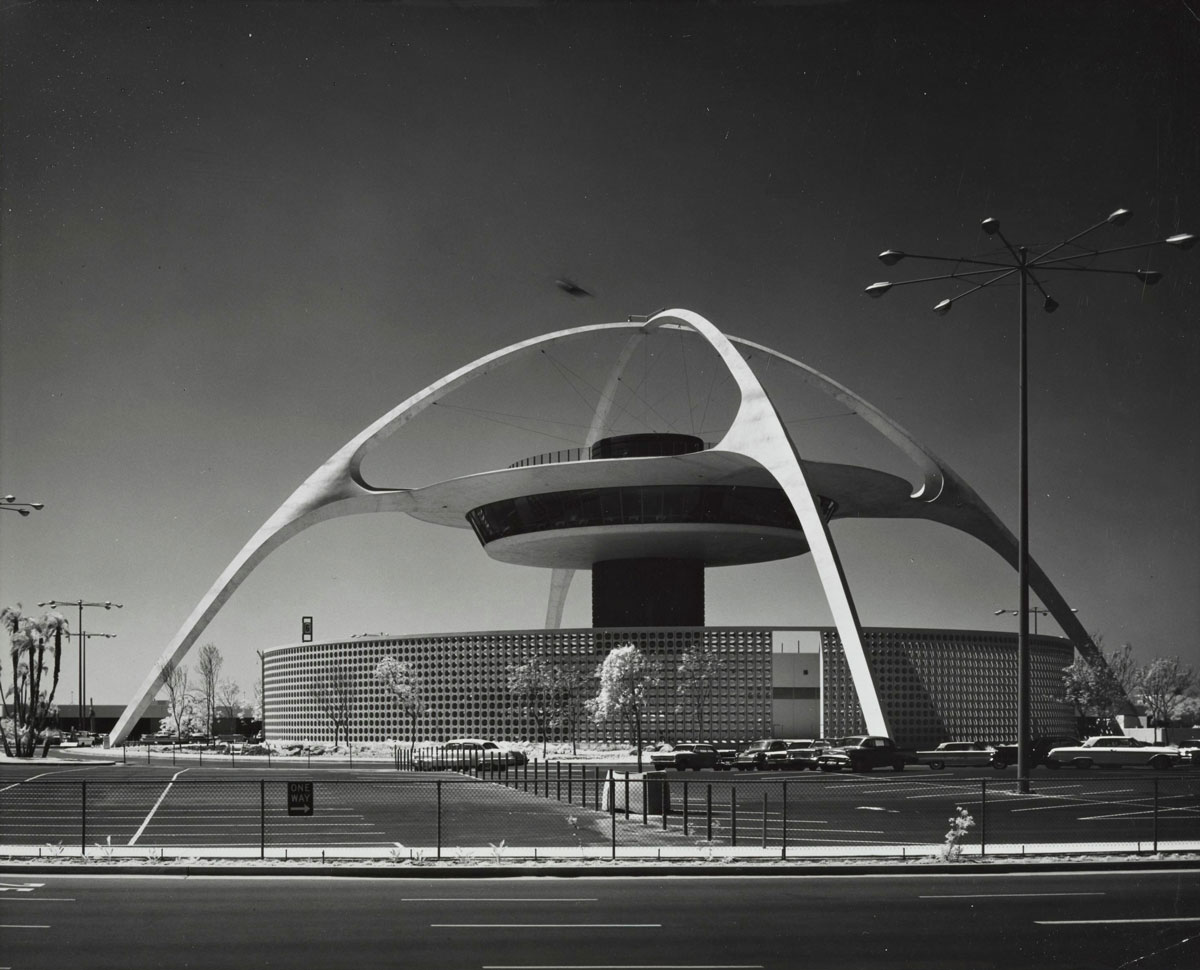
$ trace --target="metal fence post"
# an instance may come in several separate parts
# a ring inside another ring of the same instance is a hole
[[[439,780],[435,782],[436,786],[437,834],[437,858],[441,858],[442,830],[442,811],[441,807],[442,799],[442,782]]]
[[[767,848],[768,830],[768,794],[764,786],[762,794],[762,849]]]
[[[81,835],[80,839],[81,849],[81,856],[86,856],[86,822],[87,800],[86,798],[87,784],[86,780],[81,781]]]
[[[260,859],[265,859],[265,835],[266,831],[265,820],[265,780],[260,778]]]
[[[666,831],[668,825],[669,803],[669,788],[665,777],[659,779],[661,816],[662,831]]]
[[[568,804],[573,804],[573,763],[568,763],[567,784],[567,798]]]
[[[706,789],[706,807],[707,829],[706,837],[708,842],[712,842],[712,784],[707,782]]]
[[[615,860],[616,856],[616,816],[615,793],[615,775],[611,770],[608,777],[609,787],[611,858]]]
[[[986,853],[986,848],[987,836],[986,832],[987,816],[987,779],[981,779],[980,835],[980,854],[982,858]]]
[[[556,780],[556,793],[555,797],[557,801],[561,802],[562,798],[561,789],[561,761],[556,761],[555,782]]]
[[[629,774],[627,770],[623,775],[624,799],[624,816],[627,821],[630,816],[630,807],[629,803],[630,785]]]
[[[788,813],[788,783],[785,779],[782,784],[782,808],[781,859],[787,860]]]
[[[595,769],[594,804],[594,809],[599,811],[601,807],[601,793],[600,789],[601,777],[601,769],[598,765]]]
[[[645,775],[640,779],[641,787],[642,817],[642,822],[643,826],[647,825],[648,807],[647,784]]]
[[[688,790],[688,781],[684,779],[683,786],[683,833],[686,838],[689,834],[689,813]]]
[[[1156,776],[1153,780],[1153,837],[1154,853],[1158,853],[1159,831],[1159,780]]]
[[[736,787],[731,784],[730,789],[731,836],[731,846],[737,846],[737,804]]]

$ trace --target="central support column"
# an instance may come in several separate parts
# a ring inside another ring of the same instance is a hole
[[[592,566],[592,624],[595,628],[634,626],[704,626],[704,563],[700,560],[666,559],[624,559],[598,562]]]

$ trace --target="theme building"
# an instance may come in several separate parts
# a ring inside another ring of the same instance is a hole
[[[950,737],[1012,738],[1015,701],[1015,637],[985,632],[863,629],[830,529],[830,522],[848,518],[922,519],[971,534],[1016,566],[1017,540],[967,484],[911,435],[849,389],[776,350],[722,333],[702,316],[679,309],[621,323],[595,324],[543,335],[488,354],[426,388],[362,431],[302,484],[231,562],[172,641],[110,737],[119,742],[159,688],[162,663],[179,660],[253,568],[283,541],[316,522],[354,513],[393,511],[447,527],[472,528],[484,551],[497,561],[549,569],[551,578],[545,629],[375,638],[278,647],[266,653],[265,711],[271,736],[321,736],[310,684],[327,675],[320,664],[344,665],[357,690],[359,737],[399,736],[399,724],[368,672],[385,652],[415,663],[429,697],[431,736],[528,734],[503,687],[507,667],[536,654],[564,658],[593,669],[610,647],[633,640],[658,661],[663,674],[652,713],[663,738],[695,733],[677,712],[671,673],[688,644],[711,642],[724,657],[718,714],[706,735],[739,739],[773,733],[838,735],[858,731],[891,735],[904,744],[924,744]],[[562,343],[623,330],[630,338],[614,360],[582,447],[521,459],[508,466],[409,489],[372,487],[360,471],[366,452],[446,394],[508,361]],[[642,340],[664,329],[704,342],[736,387],[735,415],[720,439],[711,443],[693,435],[658,433],[604,436],[624,372]],[[705,570],[810,554],[834,623],[824,630],[704,627]],[[877,468],[804,459],[743,353],[750,351],[776,364],[861,418],[913,463],[918,483]],[[1063,730],[1071,713],[1051,699],[1058,669],[1069,663],[1071,646],[1092,657],[1097,650],[1044,572],[1030,563],[1030,588],[1070,638],[1034,640],[1034,730]],[[592,629],[560,630],[566,593],[577,570],[592,573]],[[586,728],[594,736],[615,736],[616,726]]]

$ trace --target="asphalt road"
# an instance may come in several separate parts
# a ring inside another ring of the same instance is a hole
[[[236,767],[82,763],[54,760],[0,764],[0,843],[45,846],[274,846],[321,847],[466,846],[485,849],[504,840],[509,846],[603,846],[612,838],[612,820],[597,805],[595,777],[584,787],[578,773],[568,778],[556,772],[538,779],[513,771],[501,785],[451,772],[425,773],[324,764],[317,770],[296,763],[282,770],[243,760]],[[624,783],[618,783],[618,846],[690,846],[710,840],[720,846],[781,846],[786,816],[788,847],[841,849],[857,845],[900,846],[939,843],[950,818],[961,806],[976,820],[966,842],[997,848],[1045,843],[1085,843],[1096,846],[1200,841],[1200,771],[1035,771],[1031,794],[1018,793],[1013,772],[922,769],[871,774],[666,772],[671,810],[665,823],[651,805],[643,823],[643,798],[636,782],[630,790],[626,818]],[[314,812],[310,818],[287,814],[287,780],[314,782]]]
[[[423,970],[529,970],[635,970],[836,970],[986,970],[990,968],[1122,970],[1172,970],[1200,966],[1200,871],[1051,874],[983,874],[976,868],[960,875],[602,878],[425,879],[399,878],[100,876],[0,874],[0,967],[21,970],[184,967],[349,970],[402,967]]]

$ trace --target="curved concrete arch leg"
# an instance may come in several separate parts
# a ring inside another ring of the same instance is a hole
[[[376,489],[362,479],[361,465],[366,453],[448,392],[537,347],[601,331],[637,329],[645,324],[626,322],[588,325],[557,331],[513,344],[471,362],[417,393],[369,425],[323,464],[286,500],[230,562],[171,640],[108,736],[109,745],[123,742],[161,687],[163,666],[179,662],[233,593],[266,556],[289,538],[318,522],[349,514],[380,511],[407,511],[410,493],[404,489]]]
[[[715,349],[736,383],[742,399],[730,428],[714,449],[735,452],[758,462],[777,480],[795,511],[809,545],[822,587],[834,618],[869,733],[890,736],[863,641],[861,626],[845,574],[825,521],[806,478],[800,456],[760,382],[732,344],[714,325],[695,312],[681,309],[663,310],[650,319],[651,326],[669,318],[680,320],[697,331]]]

